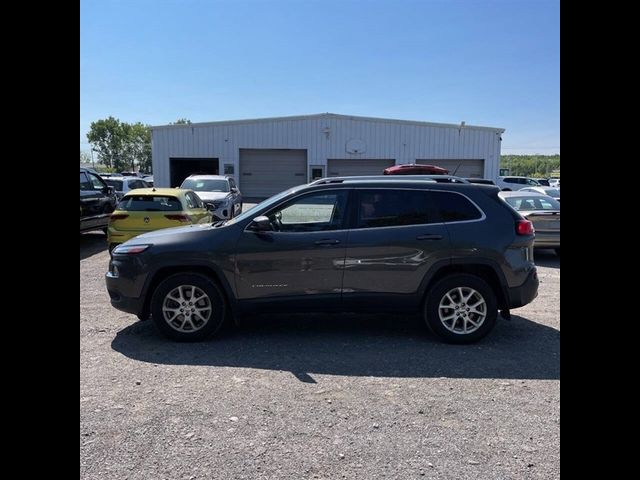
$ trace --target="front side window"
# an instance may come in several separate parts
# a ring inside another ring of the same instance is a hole
[[[442,222],[454,222],[478,220],[482,218],[482,212],[469,200],[464,196],[460,194],[449,192],[432,192],[438,204],[440,216]]]
[[[358,201],[357,228],[369,228],[426,224],[438,222],[436,209],[430,192],[415,190],[359,190],[358,195]]]
[[[529,185],[534,186],[539,186],[540,184],[536,180],[530,179],[526,179],[526,183]]]
[[[283,232],[305,232],[334,230],[343,228],[348,192],[345,190],[314,193],[297,198],[267,214],[275,230]]]

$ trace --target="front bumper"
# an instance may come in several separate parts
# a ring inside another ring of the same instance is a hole
[[[536,269],[534,268],[529,274],[527,278],[522,285],[507,289],[509,305],[509,308],[516,308],[521,307],[531,302],[537,297],[539,282]]]
[[[123,258],[119,256],[113,256],[110,261],[109,265],[109,269],[105,275],[105,281],[111,304],[115,308],[122,311],[138,315],[142,315],[145,305],[144,286],[149,272],[136,265],[137,259]]]

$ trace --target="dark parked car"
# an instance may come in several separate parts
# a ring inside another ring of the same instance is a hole
[[[80,232],[85,232],[95,230],[102,230],[106,233],[110,215],[115,209],[117,201],[114,188],[107,185],[103,179],[95,173],[84,168],[80,168]]]
[[[217,332],[226,316],[234,318],[250,312],[369,311],[420,311],[431,330],[448,343],[471,343],[491,332],[500,309],[507,318],[510,310],[531,302],[537,296],[538,280],[532,252],[534,237],[532,225],[498,197],[498,187],[401,179],[395,181],[353,177],[330,178],[281,192],[231,220],[156,231],[136,237],[114,248],[105,281],[113,307],[146,319],[150,316],[160,331],[170,338],[181,341],[201,340]]]
[[[386,175],[423,175],[421,174],[430,175],[445,175],[449,173],[446,169],[434,165],[418,164],[403,164],[401,165],[397,165],[384,169],[383,174]]]

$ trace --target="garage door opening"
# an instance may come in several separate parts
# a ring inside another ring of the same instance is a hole
[[[450,175],[466,178],[484,178],[484,159],[449,159],[445,160],[439,159],[418,159],[415,163],[422,164],[426,164],[435,165],[447,169]]]
[[[197,174],[206,174],[215,175],[219,174],[219,160],[216,158],[170,158],[170,187],[176,187],[180,186],[183,180],[190,175]]]
[[[267,198],[291,187],[307,183],[307,151],[303,149],[240,149],[239,155],[240,159],[240,181],[239,187],[245,199],[252,199],[259,200]]]

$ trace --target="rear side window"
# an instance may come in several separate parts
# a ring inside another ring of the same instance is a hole
[[[358,190],[358,201],[357,228],[369,228],[393,226],[418,225],[438,222],[437,211],[430,192],[415,190]]]
[[[134,180],[129,182],[129,189],[145,188],[146,186],[144,182],[140,180]]]
[[[118,206],[118,210],[131,211],[182,211],[182,206],[180,201],[178,198],[170,196],[136,195],[126,195]]]
[[[191,192],[187,192],[185,195],[186,200],[188,208],[204,208],[202,203],[199,197],[195,194]]]
[[[460,194],[449,192],[431,192],[438,204],[439,211],[442,222],[455,222],[477,220],[482,218],[482,212],[469,200],[464,196]]]

